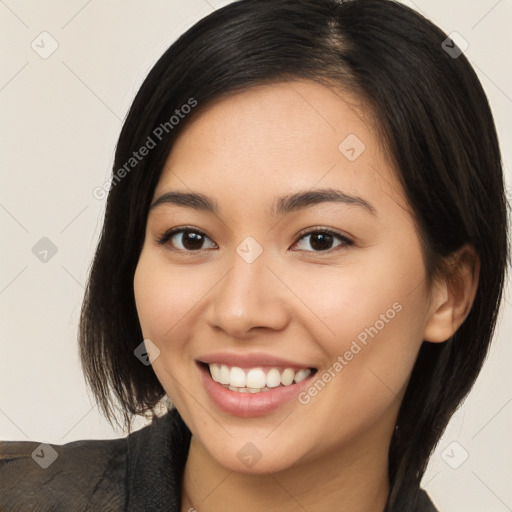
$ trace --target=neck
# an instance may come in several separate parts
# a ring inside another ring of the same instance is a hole
[[[350,442],[350,446],[335,450],[316,460],[297,464],[285,470],[271,474],[252,474],[236,473],[226,469],[213,459],[197,439],[193,436],[183,478],[181,511],[217,512],[223,510],[243,510],[249,512],[273,511],[286,512],[305,510],[312,512],[335,510],[346,512],[380,512],[384,510],[389,491],[388,470],[388,453],[390,434],[385,436],[388,442],[382,443],[382,436],[372,436]]]

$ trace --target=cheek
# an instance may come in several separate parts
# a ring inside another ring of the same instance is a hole
[[[375,287],[363,284],[355,279],[345,279],[345,286],[341,289],[328,279],[317,281],[317,285],[324,283],[329,293],[314,295],[311,308],[323,306],[324,312],[322,319],[335,334],[324,334],[316,339],[326,357],[324,365],[317,378],[299,399],[303,405],[304,423],[311,422],[310,429],[315,429],[317,424],[321,424],[325,438],[341,444],[359,432],[369,428],[379,419],[386,418],[385,423],[392,425],[422,340],[422,325],[423,289],[419,286],[412,294],[406,286],[373,282]],[[328,449],[329,443],[320,440],[319,444]]]
[[[144,337],[150,338],[160,345],[175,329],[179,329],[180,324],[188,313],[199,301],[204,292],[198,285],[198,280],[192,276],[192,271],[185,268],[179,269],[172,269],[163,258],[156,258],[148,251],[143,250],[137,266],[134,278],[134,291],[137,310]]]
[[[310,330],[316,321],[319,328],[315,331],[327,351],[332,357],[349,349],[352,340],[358,339],[362,344],[376,337],[390,337],[390,347],[401,341],[408,344],[421,336],[428,305],[423,269],[414,255],[410,260],[395,256],[387,258],[385,252],[381,250],[376,258],[370,257],[341,266],[318,267],[307,272],[300,272],[300,268],[287,271],[286,281],[295,283],[293,289],[297,296],[301,298],[306,308],[300,307],[295,311],[304,310],[303,322],[307,324]]]
[[[307,297],[308,310],[316,312],[321,322],[309,313],[305,324],[311,333],[314,323],[319,325],[316,335],[316,341],[321,347],[325,358],[323,371],[318,378],[328,382],[325,387],[320,383],[303,397],[306,404],[310,402],[317,412],[325,407],[327,416],[336,417],[346,422],[348,418],[358,418],[368,422],[392,405],[405,386],[421,345],[424,324],[428,309],[427,291],[422,263],[421,254],[410,250],[409,255],[388,253],[381,247],[378,253],[368,256],[368,261],[359,261],[344,267],[326,267],[311,274],[304,273],[300,288],[295,290],[298,296]],[[365,404],[365,412],[361,411],[361,404]],[[333,407],[333,403],[344,404]]]
[[[327,358],[325,379],[329,381],[327,394],[322,391],[325,400],[318,400],[317,404],[343,403],[342,407],[333,408],[329,414],[343,418],[361,416],[361,404],[372,404],[365,412],[368,422],[376,411],[382,411],[392,403],[404,387],[414,364],[421,344],[425,318],[428,310],[427,291],[421,265],[401,259],[396,260],[402,264],[391,264],[382,257],[371,265],[361,267],[353,266],[349,269],[335,270],[322,276],[317,273],[314,281],[306,282],[303,291],[310,290],[308,296],[310,308],[322,312],[322,320],[330,329],[332,335],[323,335],[320,339]],[[319,384],[318,389],[325,389]],[[316,396],[316,390],[311,393]]]
[[[134,292],[137,311],[144,339],[151,339],[158,347],[161,353],[152,363],[153,370],[173,403],[184,411],[187,411],[187,402],[178,383],[187,379],[183,372],[190,371],[190,365],[182,364],[187,359],[186,346],[186,341],[189,337],[189,327],[186,320],[204,292],[198,289],[196,282],[191,280],[190,272],[171,269],[167,261],[161,257],[156,257],[153,251],[143,248],[134,276]]]

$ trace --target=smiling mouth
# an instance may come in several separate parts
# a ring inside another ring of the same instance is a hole
[[[257,366],[249,368],[243,368],[226,364],[216,363],[207,363],[199,362],[200,365],[207,370],[213,380],[228,390],[243,393],[259,393],[272,391],[273,389],[292,386],[304,380],[318,371],[314,368],[302,368],[298,369],[282,367]]]

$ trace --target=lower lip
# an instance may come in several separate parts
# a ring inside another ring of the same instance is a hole
[[[198,364],[202,380],[205,388],[210,398],[222,411],[243,417],[260,416],[273,412],[280,407],[296,398],[301,391],[308,387],[313,374],[299,383],[294,384],[287,386],[279,386],[268,391],[256,393],[248,393],[232,391],[213,380],[207,367]]]

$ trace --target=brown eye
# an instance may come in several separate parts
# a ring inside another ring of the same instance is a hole
[[[335,247],[352,245],[353,242],[347,238],[330,230],[320,230],[306,232],[302,235],[297,243],[309,240],[309,243],[305,243],[303,247],[298,249],[310,252],[326,252],[337,248]],[[335,243],[336,239],[340,242],[333,246],[333,243]]]
[[[203,249],[208,248],[203,246],[206,241],[210,240],[206,234],[196,229],[186,228],[172,230],[164,234],[158,241],[159,244],[163,245],[170,242],[173,248],[187,252],[203,250]],[[212,243],[212,248],[216,245]]]

